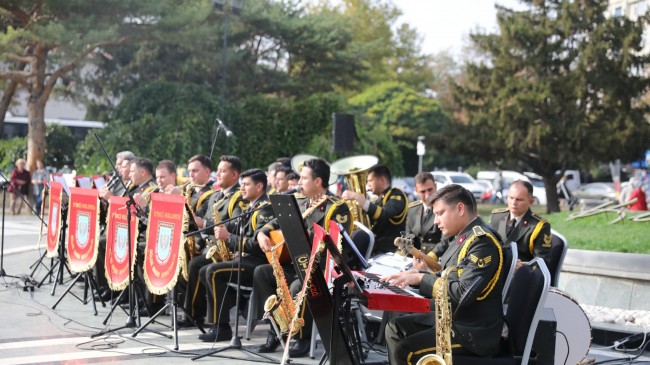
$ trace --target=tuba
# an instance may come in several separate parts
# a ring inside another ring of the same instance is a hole
[[[336,174],[344,176],[348,189],[360,194],[366,196],[366,191],[367,171],[378,163],[378,157],[371,155],[359,155],[357,156],[352,156],[340,159],[331,164],[331,171]],[[356,200],[347,200],[346,202],[355,221],[362,223],[365,227],[371,227],[369,216],[363,210]]]
[[[309,160],[320,158],[317,156],[311,155],[309,154],[301,153],[294,156],[291,160],[291,166],[293,170],[299,174],[305,162]],[[338,176],[330,171],[330,175],[328,185],[334,184],[338,180]]]

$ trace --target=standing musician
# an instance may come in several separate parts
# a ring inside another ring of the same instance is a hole
[[[528,181],[516,180],[510,186],[507,199],[508,204],[507,208],[493,210],[491,215],[490,224],[500,235],[505,243],[516,242],[518,249],[518,258],[515,270],[519,269],[522,265],[536,257],[541,257],[548,266],[550,262],[551,238],[551,228],[548,222],[532,212],[530,208],[534,201],[532,184]]]
[[[204,217],[204,227],[215,223],[215,213],[219,215],[219,222],[239,215],[248,207],[242,198],[242,194],[239,183],[242,165],[240,159],[235,156],[221,156],[216,173],[216,180],[221,189],[212,194],[207,204],[209,208]],[[202,252],[191,259],[188,265],[188,279],[184,305],[187,311],[199,325],[203,324],[207,309],[205,287],[201,282],[200,269],[209,264],[213,263],[212,259],[206,258],[205,247]],[[184,327],[194,326],[191,321],[185,318],[177,322],[179,326]]]
[[[240,274],[241,285],[248,286],[253,285],[253,273],[256,267],[266,262],[266,257],[255,238],[264,225],[273,219],[274,215],[272,207],[266,194],[267,184],[266,174],[260,169],[252,169],[241,173],[241,190],[242,198],[250,202],[249,207],[241,218],[223,225],[214,226],[214,238],[226,241],[231,252],[236,252],[234,260],[210,264],[200,269],[201,282],[205,287],[208,299],[207,322],[214,324],[208,333],[198,335],[200,340],[208,342],[231,340],[232,330],[229,323],[230,316],[229,311],[236,303],[236,292],[228,283],[236,283]],[[242,271],[237,268],[240,262]],[[239,227],[243,227],[240,236]],[[241,244],[242,251],[237,251]]]
[[[296,172],[290,171],[286,176],[286,177],[288,184],[288,188],[289,190],[294,189],[298,186],[299,180],[300,178]]]
[[[289,183],[287,179],[287,175],[291,172],[290,168],[282,166],[276,170],[275,177],[275,193],[282,193],[289,190]]]
[[[392,319],[386,327],[385,333],[390,364],[399,364],[416,363],[420,357],[436,352],[436,331],[451,332],[451,352],[458,354],[476,354],[482,356],[494,355],[498,352],[504,322],[501,295],[504,276],[503,263],[503,247],[498,235],[477,216],[475,200],[470,192],[459,185],[451,184],[440,189],[432,199],[436,223],[444,235],[455,236],[439,261],[444,269],[460,264],[464,265],[457,271],[451,271],[448,276],[448,286],[444,285],[442,279],[434,274],[403,272],[384,277],[383,281],[402,288],[408,285],[419,285],[420,294],[430,297],[435,297],[438,290],[447,287],[446,294],[450,300],[451,312],[444,315],[451,322],[451,328],[436,328],[436,312],[406,315]],[[460,300],[477,277],[482,277],[474,290],[468,293],[460,307]]]
[[[300,199],[299,204],[307,229],[311,237],[314,222],[329,230],[329,221],[334,220],[341,223],[346,231],[351,232],[352,218],[348,207],[345,202],[327,190],[330,173],[330,168],[326,161],[319,159],[313,159],[305,162],[300,172],[299,186],[301,186],[305,199]],[[254,278],[254,288],[257,300],[257,318],[263,313],[264,303],[268,297],[276,293],[278,284],[270,264],[266,264],[258,267],[255,271]],[[312,313],[306,310],[306,300],[300,309],[300,317],[304,319],[304,325],[297,335],[297,339],[289,350],[289,355],[293,358],[305,356],[309,350],[313,320]],[[293,265],[289,263],[282,266],[286,282],[279,285],[288,285],[293,297],[300,291],[301,287],[300,281]],[[269,237],[270,232],[279,228],[278,221],[274,220],[262,228],[257,237],[260,246],[264,252],[270,252],[273,245]],[[258,352],[263,353],[274,352],[279,345],[279,341],[274,332],[269,331],[266,343],[258,348]],[[287,300],[292,300],[292,298],[283,298]]]
[[[347,200],[355,199],[364,211],[368,213],[372,226],[372,230],[376,237],[372,254],[395,251],[394,241],[405,228],[405,222],[408,209],[408,199],[405,193],[399,188],[391,188],[391,181],[392,179],[390,171],[386,166],[378,165],[368,169],[367,183],[369,191],[378,196],[378,200],[374,203],[367,200],[365,196],[350,190],[343,191],[342,197]],[[354,242],[357,246],[360,252],[364,252],[369,244],[368,238],[363,232],[357,231],[353,238]]]

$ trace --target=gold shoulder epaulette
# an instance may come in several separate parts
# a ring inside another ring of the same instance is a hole
[[[344,203],[343,200],[336,196],[332,195],[327,195],[327,199],[333,203],[333,204],[340,205]]]
[[[415,201],[414,201],[409,204],[409,208],[412,208],[423,204],[422,200],[417,200]]]
[[[547,221],[535,213],[531,212],[531,217],[533,217],[533,218],[538,220],[539,221],[545,221],[543,222]]]
[[[507,207],[505,208],[499,208],[493,209],[491,213],[493,214],[498,213],[503,213],[508,212],[508,208]]]
[[[476,226],[474,227],[473,228],[473,234],[476,236],[480,236],[478,237],[485,235],[486,233],[481,226]]]

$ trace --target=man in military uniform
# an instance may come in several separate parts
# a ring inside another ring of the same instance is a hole
[[[458,185],[452,184],[440,189],[433,198],[433,207],[436,218],[436,223],[444,235],[453,236],[448,249],[441,257],[440,262],[444,269],[461,265],[457,270],[449,271],[446,289],[451,306],[449,316],[454,315],[450,329],[443,329],[451,332],[451,351],[457,354],[468,353],[484,356],[494,355],[499,351],[502,329],[504,324],[501,292],[504,278],[503,261],[503,247],[498,235],[476,215],[476,204],[471,192]],[[427,313],[407,315],[392,319],[386,327],[385,333],[390,364],[416,363],[421,356],[436,352],[436,313],[432,311]],[[435,297],[438,290],[445,290],[445,285],[438,275],[427,273],[398,273],[386,277],[382,280],[402,288],[408,285],[419,285],[419,293],[428,297]],[[477,286],[471,291],[467,291],[471,286]],[[475,282],[476,277],[482,278]],[[459,301],[464,295],[463,302]]]
[[[264,225],[273,219],[273,210],[266,194],[267,182],[265,172],[259,169],[252,169],[242,173],[241,192],[242,198],[250,202],[249,207],[244,214],[241,219],[222,225],[215,226],[214,231],[215,238],[224,240],[228,245],[231,252],[236,252],[236,258],[231,261],[210,264],[201,268],[200,273],[201,280],[206,289],[208,300],[207,323],[214,323],[209,332],[198,336],[200,340],[208,342],[231,340],[232,330],[229,323],[230,310],[236,303],[236,290],[227,284],[232,283],[237,283],[238,275],[242,286],[253,286],[253,274],[256,267],[267,262],[266,257],[255,238]],[[237,267],[241,263],[241,272]]]
[[[401,232],[405,230],[405,224],[408,207],[408,199],[405,193],[399,188],[391,188],[391,181],[392,179],[390,171],[386,166],[381,165],[377,165],[368,170],[367,184],[369,191],[378,196],[377,202],[371,202],[363,195],[347,189],[342,195],[343,199],[349,200],[354,199],[369,216],[372,224],[372,230],[375,235],[375,242],[373,250],[373,254],[375,254],[395,251],[394,241],[396,237],[399,237]],[[355,233],[353,240],[360,252],[365,253],[369,244],[368,239],[363,232]]]
[[[176,167],[173,161],[169,160],[161,160],[156,167],[155,173],[156,181],[160,191],[165,191],[168,185],[175,186],[177,183],[177,178]]]
[[[288,182],[287,177],[291,170],[290,169],[283,166],[282,165],[275,173],[275,193],[280,193],[280,194],[288,190],[289,190],[289,186]]]
[[[421,172],[415,176],[414,180],[415,184],[415,192],[420,199],[409,204],[409,209],[407,215],[405,234],[406,232],[407,237],[412,237],[414,247],[426,252],[427,255],[437,261],[447,249],[448,245],[448,240],[442,240],[442,234],[435,223],[435,217],[432,206],[431,199],[437,191],[436,183],[432,174],[428,172]],[[414,267],[417,269],[426,269],[426,264],[423,264],[422,260],[414,256]]]
[[[351,229],[352,219],[348,206],[343,200],[330,193],[327,189],[330,173],[329,165],[323,159],[313,159],[305,162],[300,174],[299,185],[302,189],[301,194],[305,196],[298,202],[308,231],[311,237],[314,222],[329,230],[329,221],[333,220],[342,224],[345,230],[349,233]],[[262,315],[265,302],[269,296],[276,294],[277,282],[270,263],[256,268],[254,276],[254,289],[257,300],[257,319]],[[311,312],[306,310],[306,300],[300,310],[300,317],[304,319],[304,326],[296,336],[296,340],[290,349],[289,354],[292,358],[305,356],[309,350],[313,320]],[[293,297],[301,290],[301,284],[293,264],[289,263],[282,266],[286,280]],[[257,236],[260,246],[264,252],[270,252],[273,245],[269,237],[270,232],[279,228],[278,220],[274,220],[262,228],[261,232]],[[280,344],[274,332],[269,331],[266,343],[257,350],[262,353],[273,352]]]
[[[207,204],[208,208],[205,212],[202,229],[215,223],[215,214],[218,214],[218,220],[223,221],[239,215],[247,206],[242,197],[239,182],[242,165],[238,157],[225,155],[220,157],[220,161],[216,173],[216,180],[221,189],[212,194]],[[193,257],[188,264],[188,280],[185,292],[184,305],[187,311],[198,324],[202,326],[207,310],[205,288],[201,283],[200,269],[209,264],[213,263],[212,259],[206,258],[206,252],[208,248],[204,248],[201,252]],[[186,318],[177,322],[182,327],[193,326],[192,322]],[[214,241],[214,236],[209,239]]]
[[[529,181],[517,180],[510,185],[507,198],[508,206],[507,208],[493,210],[491,215],[490,224],[499,234],[505,243],[516,242],[518,249],[518,260],[516,264],[516,269],[536,257],[541,257],[548,266],[550,262],[551,236],[551,228],[549,223],[531,211],[530,206],[534,203],[533,192],[533,186]]]

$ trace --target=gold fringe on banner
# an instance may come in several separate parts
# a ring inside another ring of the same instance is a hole
[[[92,256],[89,262],[83,266],[79,267],[75,267],[70,261],[70,254],[68,254],[67,260],[71,271],[77,273],[82,273],[87,271],[93,268],[97,260],[98,255],[99,237],[99,210],[100,200],[97,194],[94,204],[95,208],[95,216],[93,220],[95,225],[94,246],[92,252]],[[68,218],[68,224],[72,218],[69,213]],[[77,239],[75,231],[75,239]],[[68,242],[68,246],[71,244]],[[67,225],[70,227],[70,224]]]
[[[184,245],[187,239],[185,235],[189,228],[189,216],[187,210],[183,209],[184,213],[183,214],[181,231],[180,236],[180,242],[183,244],[179,244],[179,256],[177,265],[175,265],[175,272],[170,281],[166,286],[159,288],[152,285],[148,276],[147,270],[143,268],[145,283],[149,291],[153,294],[160,295],[164,295],[173,289],[177,282],[179,274],[183,272],[184,278],[187,271],[187,261],[185,254]],[[149,224],[147,230],[147,239],[151,228]],[[153,211],[150,205],[150,216]],[[145,253],[145,260],[147,259],[147,255]],[[146,261],[144,265],[146,268]]]
[[[135,242],[132,242],[131,238],[130,233],[127,228],[127,237],[128,244],[132,244],[134,246],[133,249],[127,248],[127,255],[130,253],[133,257],[130,268],[127,268],[130,270],[131,280],[127,277],[127,279],[119,283],[114,283],[111,279],[109,275],[109,268],[105,267],[104,274],[108,284],[109,288],[114,291],[118,291],[126,289],[128,286],[130,281],[134,280],[134,273],[138,255],[137,244],[137,240],[140,232],[138,220],[136,219],[134,230],[135,230]],[[107,227],[110,227],[109,221],[112,216],[110,213],[110,206],[107,214],[106,221]],[[127,220],[127,227],[129,226],[128,218]],[[127,205],[124,209],[128,209]],[[105,257],[105,265],[107,261]],[[106,235],[108,238],[108,233]],[[128,217],[128,213],[126,216]]]
[[[40,218],[41,216],[40,225],[39,236],[36,249],[38,250],[40,249],[43,235],[44,221],[45,199],[44,199],[47,195],[47,184],[44,184],[44,189],[42,193],[43,195],[41,199],[41,211]]]

